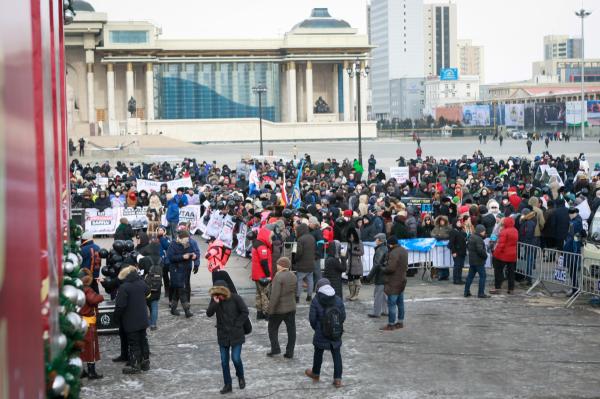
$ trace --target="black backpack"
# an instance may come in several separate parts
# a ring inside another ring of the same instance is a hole
[[[340,311],[337,306],[331,306],[326,308],[325,307],[324,315],[321,321],[322,330],[324,337],[330,340],[335,341],[340,340],[342,336],[343,332],[343,327],[342,316]]]
[[[160,264],[153,264],[150,268],[144,279],[144,280],[152,292],[160,291],[162,284],[163,266]]]

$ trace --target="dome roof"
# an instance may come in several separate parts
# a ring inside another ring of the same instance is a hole
[[[80,11],[95,12],[95,10],[93,6],[88,2],[83,0],[74,0],[72,4],[73,4],[73,9],[75,12]]]
[[[294,26],[294,29],[298,28],[311,29],[336,29],[343,28],[341,29],[351,28],[351,25],[347,22],[343,20],[333,19],[329,13],[327,8],[314,8],[311,13],[310,17],[307,19]]]

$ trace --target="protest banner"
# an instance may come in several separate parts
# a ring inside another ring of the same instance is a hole
[[[149,180],[141,179],[137,179],[136,182],[136,188],[138,192],[139,192],[143,190],[149,193],[153,192],[158,192],[160,191],[160,187],[163,183],[161,182]]]
[[[430,198],[406,197],[401,198],[401,200],[407,207],[411,206],[415,207],[420,210],[421,213],[426,213],[431,214],[433,211],[432,203],[432,199]]]
[[[212,213],[206,229],[205,235],[208,237],[218,237],[220,233],[223,226],[224,221],[224,217],[220,214],[221,213],[217,211]]]
[[[147,228],[148,224],[147,213],[147,207],[137,207],[135,208],[117,208],[122,211],[117,220],[117,226],[119,223],[119,219],[123,217],[127,218],[133,230],[137,230]]]
[[[406,182],[409,178],[409,168],[407,167],[390,167],[390,178],[394,178],[398,183],[402,183]]]
[[[106,234],[112,234],[116,231],[122,208],[108,208],[101,212],[97,209],[93,208],[85,209],[85,220],[84,227],[86,232],[90,232],[95,235]]]
[[[238,243],[235,251],[238,256],[244,256],[246,252],[246,240],[248,229],[246,224],[242,223],[241,222],[240,227],[237,236]]]
[[[226,215],[223,221],[223,225],[218,237],[217,238],[222,241],[227,248],[232,249],[233,245],[233,232],[235,227],[235,223],[231,215]]]
[[[190,232],[194,235],[199,228],[200,222],[200,205],[189,205],[179,209],[179,223],[190,223]],[[163,215],[161,222],[163,225],[167,225],[166,215]]]
[[[140,179],[136,179],[136,188],[138,192],[144,190],[149,193],[153,191],[159,192],[161,185],[166,184],[168,189],[173,193],[175,193],[179,187],[186,188],[193,187],[192,181],[190,177],[168,181],[163,182],[150,180]]]

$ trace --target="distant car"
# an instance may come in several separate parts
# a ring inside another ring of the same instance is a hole
[[[528,133],[525,131],[514,131],[511,133],[511,137],[514,139],[527,139],[528,137]]]

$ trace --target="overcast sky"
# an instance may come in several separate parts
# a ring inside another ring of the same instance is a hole
[[[200,38],[213,37],[260,38],[281,35],[309,15],[312,7],[328,7],[333,17],[344,19],[362,32],[366,33],[366,0],[140,0],[90,0],[97,11],[107,12],[110,20],[150,20],[163,28],[163,38]],[[581,0],[454,0],[458,9],[458,39],[472,39],[475,44],[482,44],[485,48],[485,67],[486,83],[531,79],[531,62],[543,59],[543,35],[558,34],[580,35],[580,21],[573,12],[581,7]],[[586,20],[586,58],[600,58],[600,0],[583,0],[584,6],[594,11]]]

